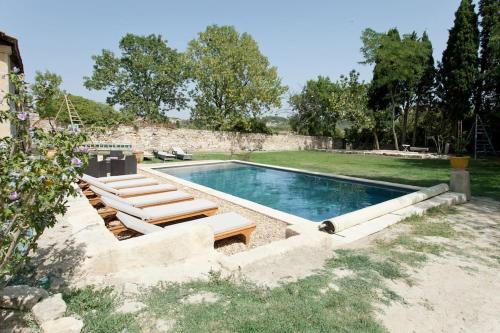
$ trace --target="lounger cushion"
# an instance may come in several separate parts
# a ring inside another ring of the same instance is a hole
[[[135,216],[143,220],[147,220],[150,219],[149,215],[141,209],[132,206],[127,204],[120,201],[114,200],[111,198],[102,196],[101,199],[105,205],[112,208],[126,213],[130,215]]]
[[[118,181],[129,180],[146,178],[148,178],[143,175],[139,174],[132,174],[128,175],[113,176],[105,177],[100,177],[96,179],[104,183],[114,182]]]
[[[116,181],[108,183],[106,184],[109,186],[116,189],[120,189],[134,187],[151,185],[155,185],[159,183],[155,179],[149,178],[144,178],[142,179],[124,180],[120,181]]]
[[[117,212],[117,218],[128,228],[144,234],[146,234],[163,230],[170,230],[196,223],[207,223],[213,230],[215,235],[252,225],[252,222],[238,214],[233,212],[221,214],[192,221],[178,224],[165,226],[164,228],[151,224],[121,212]]]
[[[200,223],[207,223],[213,230],[215,235],[225,232],[251,225],[253,224],[251,221],[240,215],[231,211],[230,213],[226,213],[204,218],[197,221]]]
[[[156,193],[154,194],[137,196],[124,199],[131,205],[136,207],[141,206],[152,205],[165,204],[178,201],[191,199],[194,197],[186,192],[178,191],[172,191],[168,192]]]
[[[170,230],[193,223],[205,223],[211,227],[214,233],[214,236],[226,232],[231,231],[249,226],[254,225],[254,223],[242,216],[234,212],[225,213],[216,215],[178,224],[165,226],[164,229]]]
[[[98,180],[97,178],[90,176],[86,174],[83,174],[81,178],[81,179],[89,184],[109,192],[116,194],[118,193],[118,190],[115,189]]]
[[[143,208],[142,210],[146,213],[149,219],[158,219],[172,217],[182,215],[190,214],[218,208],[216,204],[208,200],[202,199],[197,199],[195,200],[182,202]]]
[[[150,221],[150,220],[174,217],[189,214],[196,213],[218,208],[216,204],[210,201],[203,199],[189,201],[169,204],[150,207],[146,207],[141,209],[137,208],[116,200],[106,197],[101,198],[105,205],[133,216],[135,216],[145,221]]]
[[[174,155],[164,151],[158,151],[157,154],[162,156],[169,157],[175,157]]]
[[[127,188],[116,190],[118,196],[129,196],[155,193],[168,191],[172,191],[177,189],[176,186],[169,184],[159,184],[155,185],[143,186]]]
[[[184,156],[192,156],[192,154],[189,154],[184,151],[183,150],[182,148],[178,147],[174,147],[172,148],[173,152],[177,155]]]
[[[118,212],[116,216],[121,222],[124,225],[129,229],[134,230],[143,234],[147,234],[155,232],[162,231],[164,228],[157,226],[153,224],[148,223],[124,213]]]
[[[193,198],[190,194],[180,191],[173,191],[156,193],[125,198],[122,198],[111,193],[105,191],[93,186],[90,186],[90,189],[98,195],[107,197],[135,207],[147,206],[149,205],[164,204],[172,202],[191,199]]]

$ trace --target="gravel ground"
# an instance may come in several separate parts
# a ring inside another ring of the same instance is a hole
[[[144,170],[139,172],[145,174],[149,177],[154,178],[163,183],[170,183],[178,187],[178,190],[191,194],[197,199],[206,199],[217,203],[219,209],[219,213],[235,212],[247,218],[252,221],[257,225],[256,229],[252,234],[250,245],[246,247],[243,241],[240,237],[233,237],[215,242],[215,249],[227,255],[230,255],[286,238],[285,236],[287,224],[279,220],[267,216],[252,210],[247,209],[240,206],[219,198],[180,184],[149,173]]]

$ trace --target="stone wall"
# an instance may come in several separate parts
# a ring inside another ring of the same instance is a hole
[[[126,126],[122,125],[115,128],[109,129],[104,132],[93,137],[94,143],[98,142],[115,143],[125,143],[132,144],[134,150],[138,150],[150,152],[154,150],[170,150],[172,146],[178,146],[188,151],[197,152],[223,152],[249,150],[259,150],[270,151],[315,149],[332,148],[331,138],[304,136],[289,134],[278,134],[274,135],[254,134],[249,134],[226,132],[218,132],[205,130],[183,129],[173,129],[160,126],[149,125],[145,126]]]

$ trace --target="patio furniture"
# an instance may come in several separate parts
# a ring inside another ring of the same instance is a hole
[[[138,179],[147,178],[147,177],[141,174],[126,174],[128,175],[123,175],[104,177],[99,177],[98,180],[104,183],[107,183],[116,181],[129,180]]]
[[[403,151],[407,151],[405,152],[409,151],[410,147],[410,145],[408,144],[402,144],[402,147]]]
[[[94,177],[99,177],[99,173],[97,155],[90,155],[88,161],[87,169],[83,172]]]
[[[152,224],[159,224],[173,222],[188,218],[202,215],[207,216],[212,216],[217,212],[218,206],[214,203],[208,200],[202,199],[197,199],[193,200],[147,207],[142,208],[137,208],[103,196],[101,199],[104,204],[108,207],[135,217]],[[127,228],[123,225],[116,225],[109,228],[109,230],[116,234],[126,230]],[[106,214],[109,216],[107,211]]]
[[[124,156],[123,151],[119,150],[111,150],[109,156],[111,157],[115,157],[119,159],[122,159]]]
[[[163,151],[155,151],[155,156],[159,159],[164,160],[162,161],[170,160],[174,160],[176,156],[167,152]]]
[[[100,177],[104,177],[108,176],[111,172],[110,165],[109,161],[105,160],[102,160],[97,162],[98,168],[98,172],[97,176]]]
[[[236,213],[230,212],[199,219],[192,222],[199,223],[205,223],[213,229],[215,241],[239,235],[243,235],[244,239],[245,245],[249,245],[252,232],[256,229],[256,225],[247,219]],[[122,212],[118,212],[116,216],[120,221],[124,225],[129,229],[145,234],[176,228],[177,225],[166,226],[163,228],[146,222]]]
[[[153,185],[159,184],[157,183],[159,182],[154,179],[150,178],[143,178],[139,179],[133,179],[117,181],[110,182],[106,183],[106,185],[112,188],[117,189],[121,189],[135,187]]]
[[[110,172],[111,176],[125,175],[126,174],[125,169],[125,160],[121,159],[111,159],[109,160],[110,168]]]
[[[123,198],[111,193],[94,186],[90,186],[90,190],[99,196],[99,202],[101,197],[106,197],[131,206],[140,208],[145,207],[171,203],[190,200],[194,199],[193,195],[180,191],[171,191],[142,195],[135,196],[133,197]],[[94,202],[95,205],[95,199]]]
[[[127,155],[124,160],[125,162],[125,174],[136,174],[137,172],[137,163],[138,163],[135,155]]]
[[[192,154],[189,154],[179,147],[172,147],[172,152],[175,156],[177,158],[183,160],[192,160]]]
[[[172,191],[178,189],[173,185],[167,184],[145,185],[136,185],[136,187],[120,188],[116,188],[109,185],[115,183],[123,183],[124,181],[108,183],[104,183],[100,181],[96,178],[84,174],[81,178],[82,181],[111,193],[121,197],[128,197],[140,195],[156,193],[168,191]],[[137,181],[142,179],[134,179],[133,181]]]

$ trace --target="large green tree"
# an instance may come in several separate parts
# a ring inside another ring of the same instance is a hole
[[[424,69],[416,90],[416,101],[414,117],[414,122],[412,140],[412,146],[416,145],[419,122],[422,112],[429,112],[433,106],[435,98],[436,78],[436,71],[434,65],[433,51],[432,44],[426,32],[424,32],[421,39],[421,44],[424,51]]]
[[[191,114],[192,120],[199,126],[217,130],[255,131],[256,119],[266,111],[281,106],[281,96],[286,92],[287,88],[281,84],[276,67],[271,66],[267,58],[261,53],[255,40],[247,33],[240,34],[231,26],[221,26],[213,25],[207,27],[204,32],[199,33],[198,38],[191,41],[186,52],[190,67],[190,75],[194,82],[194,87],[191,93],[194,103]]]
[[[498,39],[500,31],[500,2],[497,0],[481,0],[479,3],[479,13],[481,17],[480,26],[481,26],[480,39],[480,72],[477,97],[476,102],[476,108],[479,113],[487,114],[497,111],[498,105],[498,99],[500,95],[500,55],[494,47],[495,38]]]
[[[57,101],[61,102],[62,94],[60,87],[62,80],[61,76],[58,75],[49,71],[42,72],[36,71],[34,82],[30,88],[31,88],[36,107],[36,112],[43,118],[54,117],[57,111]]]
[[[471,0],[461,0],[459,7],[455,14],[454,24],[450,31],[447,46],[443,53],[442,62],[440,69],[441,96],[446,117],[454,122],[465,119],[471,112],[473,94],[477,85],[478,75],[478,55],[479,41],[478,18],[474,10],[474,5]]]
[[[126,113],[156,121],[166,119],[166,112],[175,109],[182,109],[185,105],[186,99],[184,95],[186,79],[182,56],[174,49],[167,46],[167,42],[158,35],[139,36],[132,34],[127,34],[118,42],[122,54],[118,57],[108,50],[102,50],[102,54],[91,57],[95,62],[92,77],[84,77],[84,84],[88,89],[107,90],[109,94],[107,101],[110,105],[120,105]]]
[[[367,28],[362,35],[363,46],[361,50],[365,59],[363,63],[368,64],[374,64],[373,77],[369,93],[369,105],[371,109],[381,112],[388,108],[391,115],[393,139],[395,149],[399,149],[399,142],[396,127],[396,121],[399,116],[403,115],[402,126],[402,142],[406,144],[408,121],[408,116],[415,104],[417,95],[417,89],[427,66],[429,52],[428,45],[423,43],[415,33],[406,35],[401,38],[398,30],[394,28],[385,33],[379,33]]]
[[[359,73],[353,70],[346,76],[342,75],[339,80],[333,82],[327,77],[320,76],[315,80],[311,80],[307,81],[301,92],[290,97],[289,103],[295,113],[291,119],[292,128],[298,133],[306,135],[314,135],[334,137],[337,133],[336,128],[338,122],[343,121],[354,131],[360,132],[366,129],[371,131],[374,136],[374,145],[375,149],[379,149],[378,138],[376,128],[376,120],[372,111],[367,108],[367,97],[368,85],[359,80]]]
[[[336,124],[341,115],[341,111],[337,106],[338,101],[337,98],[340,98],[339,87],[327,77],[320,76],[315,80],[308,80],[300,93],[292,95],[288,101],[295,113],[292,119],[292,126],[294,130],[300,134],[307,135],[323,136],[334,137]]]

